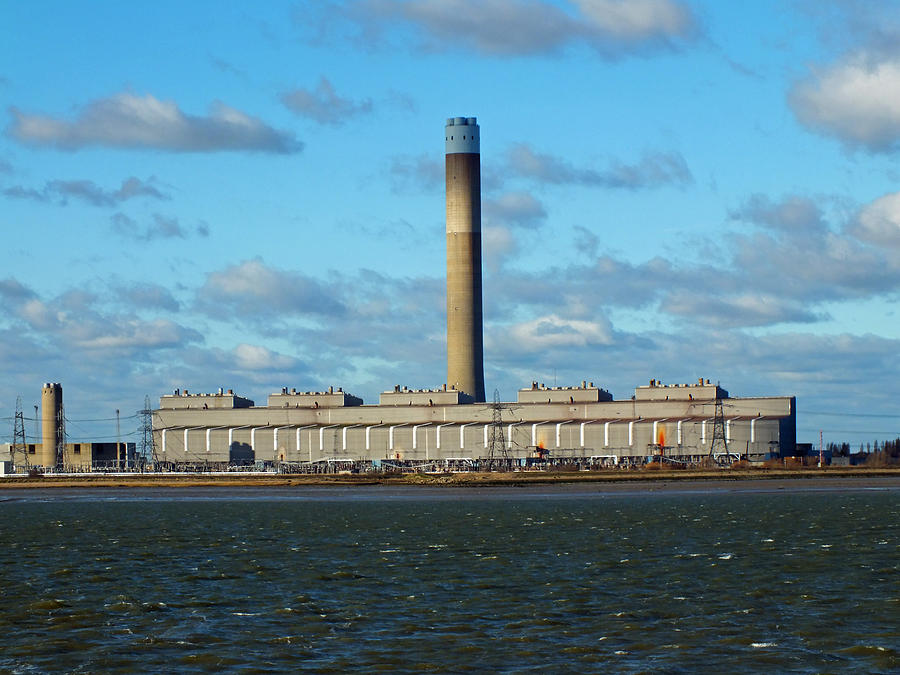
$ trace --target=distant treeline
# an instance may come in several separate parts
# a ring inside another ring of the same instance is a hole
[[[893,440],[885,441],[879,445],[878,440],[873,443],[860,444],[857,452],[853,452],[849,443],[826,443],[826,448],[834,456],[852,457],[857,460],[857,463],[876,464],[900,463],[900,437]]]

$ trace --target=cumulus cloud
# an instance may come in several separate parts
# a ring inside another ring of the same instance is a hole
[[[130,217],[118,211],[111,218],[113,231],[118,235],[138,241],[147,242],[162,239],[185,239],[191,236],[206,237],[210,234],[208,225],[202,223],[192,227],[181,225],[177,218],[165,216],[158,214],[152,214],[152,223],[142,226]]]
[[[508,192],[492,199],[484,200],[483,209],[485,215],[489,221],[529,228],[536,228],[546,219],[547,215],[542,203],[531,194],[524,192]]]
[[[683,288],[667,294],[661,301],[661,309],[667,313],[679,316],[687,320],[724,328],[769,326],[782,323],[812,323],[826,318],[823,314],[810,311],[802,301],[768,293],[748,292],[718,295],[705,289],[693,290]]]
[[[610,345],[613,340],[611,325],[607,319],[590,321],[569,319],[554,314],[550,314],[525,321],[515,323],[503,328],[504,337],[494,334],[489,346],[498,347],[503,344],[522,353],[537,352],[552,349],[561,349],[594,345]]]
[[[827,222],[816,201],[803,195],[789,195],[779,199],[753,194],[732,216],[759,226],[748,230],[745,226],[729,233],[718,256],[701,262],[660,257],[638,262],[607,254],[589,257],[589,261],[541,270],[515,270],[506,268],[485,281],[492,291],[485,296],[485,314],[505,323],[524,316],[553,314],[570,319],[586,320],[603,311],[654,312],[668,325],[699,325],[727,330],[816,323],[829,319],[829,304],[895,295],[900,288],[900,193],[887,195],[862,208],[847,226]],[[587,249],[594,244],[589,232],[582,232]]]
[[[118,318],[102,326],[95,322],[72,318],[71,324],[67,322],[67,328],[75,338],[75,344],[81,348],[93,350],[129,350],[137,348],[174,348],[189,342],[201,340],[201,335],[196,331],[185,328],[172,321],[163,319],[142,320],[138,319]]]
[[[693,183],[693,177],[684,159],[679,153],[646,152],[635,164],[613,160],[603,169],[576,167],[559,157],[537,152],[527,144],[516,144],[505,154],[508,173],[544,183],[557,184],[577,184],[607,188],[633,190],[657,188],[667,186],[683,187]]]
[[[119,148],[142,148],[178,152],[249,151],[287,154],[299,152],[303,146],[290,132],[274,129],[257,118],[218,102],[212,104],[206,116],[189,115],[182,111],[175,102],[160,100],[151,95],[139,96],[129,93],[120,93],[108,98],[96,100],[85,105],[74,120],[64,120],[45,115],[33,115],[11,107],[13,120],[7,130],[7,135],[23,143],[39,146],[48,146],[70,151],[92,146]]]
[[[895,94],[900,88],[900,56],[889,60],[872,61],[863,55],[856,55],[831,66],[815,71],[808,79],[798,82],[790,91],[788,100],[799,122],[820,133],[835,137],[851,147],[861,147],[876,153],[886,153],[900,150],[900,99]]]
[[[610,59],[654,49],[675,47],[693,38],[698,32],[698,23],[686,4],[673,0],[574,0],[560,4],[542,0],[482,0],[474,12],[472,5],[464,0],[366,0],[353,6],[344,14],[360,24],[366,39],[373,40],[377,31],[394,22],[420,30],[420,47],[425,50],[474,49],[482,53],[500,56],[514,56],[554,52],[575,44],[587,45],[603,57]]]
[[[374,107],[370,98],[357,101],[339,96],[330,81],[322,76],[315,90],[300,88],[288,91],[281,94],[280,98],[283,104],[297,115],[311,119],[321,124],[338,125],[342,124],[353,116],[370,113]]]
[[[31,289],[14,279],[7,279],[0,283],[0,293],[6,302],[9,316],[20,322],[23,330],[66,349],[72,350],[76,359],[79,354],[92,359],[99,353],[124,355],[182,346],[202,340],[202,336],[196,331],[169,320],[157,318],[147,320],[136,317],[132,312],[119,313],[103,310],[101,297],[77,289],[65,292],[54,298],[42,298]]]
[[[161,310],[175,312],[179,311],[180,304],[168,289],[154,283],[133,283],[118,287],[113,290],[122,302],[136,311],[147,310]]]
[[[278,269],[267,265],[258,257],[209,274],[198,294],[198,309],[214,316],[220,316],[225,309],[242,317],[255,317],[271,315],[308,315],[326,316],[343,314],[346,309],[336,290],[314,279],[292,271]]]
[[[502,225],[498,226],[484,226],[482,230],[482,239],[483,261],[486,268],[492,273],[496,273],[503,264],[519,251],[518,240],[509,227]]]
[[[823,232],[826,228],[822,212],[817,203],[810,198],[798,195],[788,195],[774,203],[769,197],[759,194],[754,194],[739,208],[731,212],[730,216],[734,219],[744,220],[770,228],[792,232]]]
[[[107,190],[88,180],[55,180],[47,182],[40,190],[18,186],[2,189],[2,195],[12,198],[25,198],[37,201],[65,205],[70,198],[77,199],[95,206],[105,207],[114,206],[128,200],[140,197],[145,197],[158,200],[168,200],[170,197],[157,188],[152,177],[146,181],[133,177],[124,180],[118,189]]]
[[[600,238],[598,234],[582,226],[574,226],[574,236],[575,248],[577,252],[590,258],[596,258],[600,245]]]
[[[237,346],[233,351],[236,367],[242,370],[275,370],[293,367],[296,363],[296,359],[274,352],[265,347],[243,343]]]
[[[895,192],[883,196],[863,208],[849,229],[852,234],[862,240],[878,245],[900,250],[900,192]]]
[[[435,160],[433,154],[423,154],[416,156],[399,156],[392,159],[389,171],[392,178],[393,190],[400,191],[413,187],[430,191],[442,185],[445,178],[444,174],[445,168],[442,162]]]
[[[34,291],[13,278],[0,279],[0,297],[12,301],[18,301],[30,298],[35,296]]]
[[[748,234],[738,233],[732,237],[732,252],[729,265],[739,272],[725,277],[734,285],[751,283],[756,291],[807,302],[827,302],[869,297],[891,292],[900,287],[900,265],[890,259],[883,250],[867,245],[853,237],[829,230],[818,236],[787,236],[761,232]]]
[[[251,387],[263,386],[263,394],[270,393],[284,384],[307,380],[308,366],[302,359],[275,351],[267,347],[247,342],[242,342],[232,348],[191,346],[182,353],[188,375],[182,374],[175,386],[189,386],[192,391],[205,381],[209,382],[208,392],[223,384],[244,396],[249,396],[260,403],[257,393],[250,391]],[[214,374],[213,380],[209,375]]]

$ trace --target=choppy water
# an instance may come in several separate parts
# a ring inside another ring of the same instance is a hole
[[[348,490],[123,492],[33,493],[0,503],[0,672],[336,672],[380,670],[390,672],[896,672],[900,665],[900,497],[898,490],[814,493],[596,494],[502,490],[487,493],[352,488]]]

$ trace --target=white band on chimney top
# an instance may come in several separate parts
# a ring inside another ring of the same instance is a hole
[[[475,117],[456,117],[447,119],[445,130],[445,138],[446,154],[467,153],[480,154],[480,130]]]

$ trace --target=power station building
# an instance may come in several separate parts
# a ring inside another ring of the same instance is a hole
[[[21,443],[10,443],[0,444],[0,462],[10,463],[21,470],[34,469],[41,471],[90,471],[98,469],[128,469],[137,467],[136,447],[134,442],[100,442],[90,441],[68,442],[65,432],[62,385],[50,382],[42,385],[40,422],[41,442],[28,442],[23,438]]]
[[[416,462],[455,465],[487,460],[526,461],[535,455],[576,462],[612,464],[642,462],[654,454],[689,460],[722,453],[752,459],[793,454],[796,443],[795,399],[791,397],[731,398],[723,388],[703,378],[692,384],[666,385],[656,381],[637,387],[629,400],[614,400],[608,392],[588,381],[572,387],[548,387],[534,382],[519,391],[516,402],[485,404],[483,349],[480,157],[480,130],[475,117],[448,118],[445,129],[447,285],[447,383],[436,389],[410,389],[398,386],[381,394],[377,405],[369,405],[338,387],[319,392],[282,388],[260,406],[230,390],[207,394],[191,394],[185,389],[161,397],[159,410],[154,411],[153,433],[158,460],[168,465],[201,465],[233,463],[302,464],[353,462]]]

